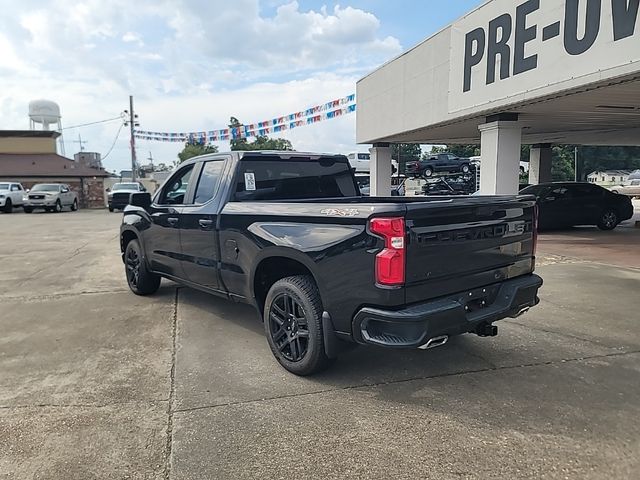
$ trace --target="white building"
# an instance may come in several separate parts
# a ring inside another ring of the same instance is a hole
[[[597,184],[603,186],[619,185],[627,182],[629,176],[631,172],[624,170],[609,170],[605,171],[601,171],[593,172],[587,176],[587,182]]]
[[[617,1],[527,0],[489,0],[460,19],[357,82],[357,143],[374,145],[371,151],[372,195],[388,194],[390,173],[390,143],[449,144],[482,144],[481,193],[517,193],[521,143],[532,145],[530,161],[530,182],[535,183],[551,180],[551,144],[600,145],[640,145],[640,24],[634,2]]]

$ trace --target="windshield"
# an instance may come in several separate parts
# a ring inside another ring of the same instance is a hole
[[[9,184],[7,183],[0,183],[0,190],[9,190]]]
[[[139,188],[137,183],[117,183],[119,184],[114,184],[112,188],[113,191],[124,190],[138,190]]]
[[[31,190],[32,191],[40,191],[51,192],[55,192],[59,191],[60,186],[55,184],[39,184],[34,186]]]

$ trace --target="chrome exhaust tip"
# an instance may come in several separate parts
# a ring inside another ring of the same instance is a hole
[[[527,306],[519,310],[515,315],[511,316],[511,318],[516,318],[524,314],[529,311],[531,307]]]
[[[449,336],[447,335],[444,335],[435,337],[429,339],[427,343],[418,347],[419,349],[426,350],[432,348],[433,348],[444,345],[448,340]]]

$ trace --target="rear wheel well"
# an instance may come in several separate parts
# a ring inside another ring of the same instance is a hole
[[[316,280],[310,270],[304,265],[298,261],[285,257],[271,257],[261,261],[256,270],[253,283],[254,295],[261,314],[264,309],[264,305],[267,294],[273,284],[283,278],[296,275],[307,275]]]

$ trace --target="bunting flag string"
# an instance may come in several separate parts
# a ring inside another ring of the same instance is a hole
[[[355,93],[345,97],[328,102],[290,114],[250,124],[243,125],[233,128],[193,132],[157,132],[138,130],[134,132],[135,139],[154,141],[192,143],[205,144],[218,141],[225,141],[244,138],[252,138],[281,132],[335,118],[352,113],[356,111]]]

